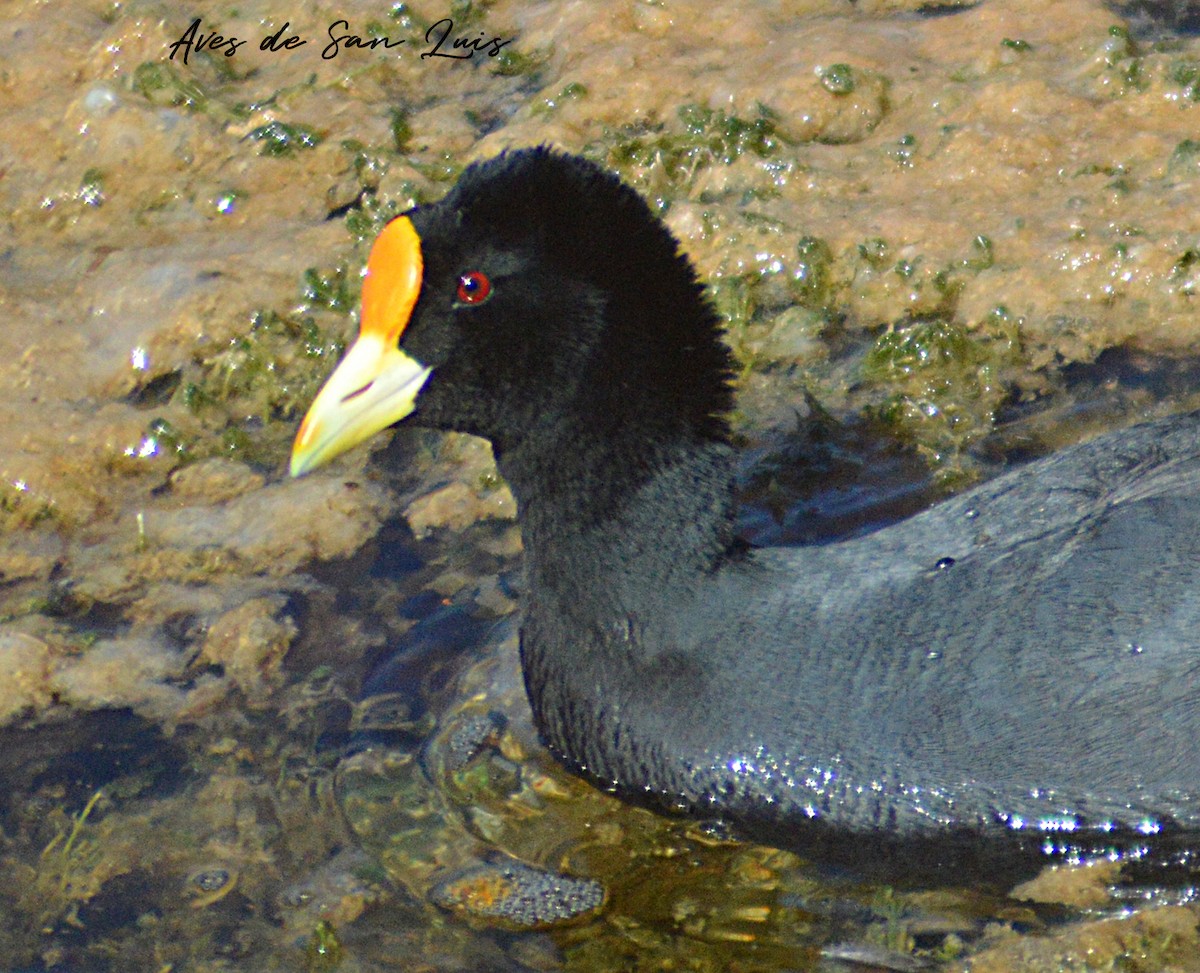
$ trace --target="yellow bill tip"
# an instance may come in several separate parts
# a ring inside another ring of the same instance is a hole
[[[388,224],[373,244],[363,283],[360,334],[318,394],[297,431],[289,466],[291,476],[301,476],[412,413],[416,397],[430,375],[431,370],[398,349],[399,339],[408,324],[420,292],[423,264],[419,236],[408,217],[399,217]]]

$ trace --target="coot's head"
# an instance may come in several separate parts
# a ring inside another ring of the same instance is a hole
[[[626,438],[633,429],[652,440],[715,440],[726,436],[725,416],[731,405],[729,353],[720,339],[717,318],[673,236],[632,189],[587,160],[540,148],[508,153],[469,168],[442,201],[415,209],[387,224],[372,249],[364,282],[360,336],[317,397],[297,437],[290,470],[301,475],[412,413],[423,425],[472,433],[492,440],[498,454],[532,441],[551,449],[574,445],[590,436]]]

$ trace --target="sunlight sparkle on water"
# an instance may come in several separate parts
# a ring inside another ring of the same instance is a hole
[[[128,447],[124,450],[125,456],[135,456],[138,458],[150,458],[158,454],[158,445],[156,437],[150,436],[145,436],[137,447]]]

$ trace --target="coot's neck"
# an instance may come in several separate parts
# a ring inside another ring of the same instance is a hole
[[[682,429],[671,435],[636,424],[622,423],[619,431],[588,422],[574,428],[565,423],[510,448],[497,449],[498,466],[517,498],[531,596],[538,602],[557,602],[560,610],[598,613],[635,611],[648,593],[657,600],[671,589],[693,585],[726,561],[734,550],[732,448],[721,439],[701,439]]]
[[[575,436],[538,437],[521,447],[497,450],[497,462],[516,496],[525,552],[526,591],[523,601],[520,654],[528,698],[543,741],[570,766],[609,781],[627,778],[612,737],[632,716],[623,713],[635,701],[658,696],[646,679],[661,672],[653,657],[658,649],[672,645],[663,628],[703,596],[704,586],[733,554],[731,448],[723,442],[638,441],[627,434],[615,439],[582,428]]]

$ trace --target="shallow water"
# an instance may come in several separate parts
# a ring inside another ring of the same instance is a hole
[[[7,2],[0,20],[0,309],[0,661],[0,970],[346,970],[907,969],[927,958],[981,969],[1198,968],[1189,856],[1168,873],[1152,861],[1055,870],[1016,890],[994,873],[966,870],[950,888],[873,884],[829,864],[730,840],[717,824],[670,820],[624,805],[561,773],[537,746],[516,669],[513,633],[521,583],[512,501],[481,442],[403,428],[387,450],[361,451],[300,482],[284,479],[286,452],[300,414],[353,330],[358,275],[370,238],[388,214],[441,194],[463,164],[508,146],[550,141],[613,166],[654,200],[710,282],[739,362],[744,534],[757,542],[817,543],[878,527],[976,479],[1098,431],[1196,405],[1200,50],[1185,5],[1013,0],[930,6],[904,0],[776,0],[732,12],[685,0],[596,6],[568,0],[404,5],[200,3],[185,15],[162,2]],[[177,48],[193,19],[245,42],[233,54]],[[470,60],[426,58],[445,18],[480,48]]]

